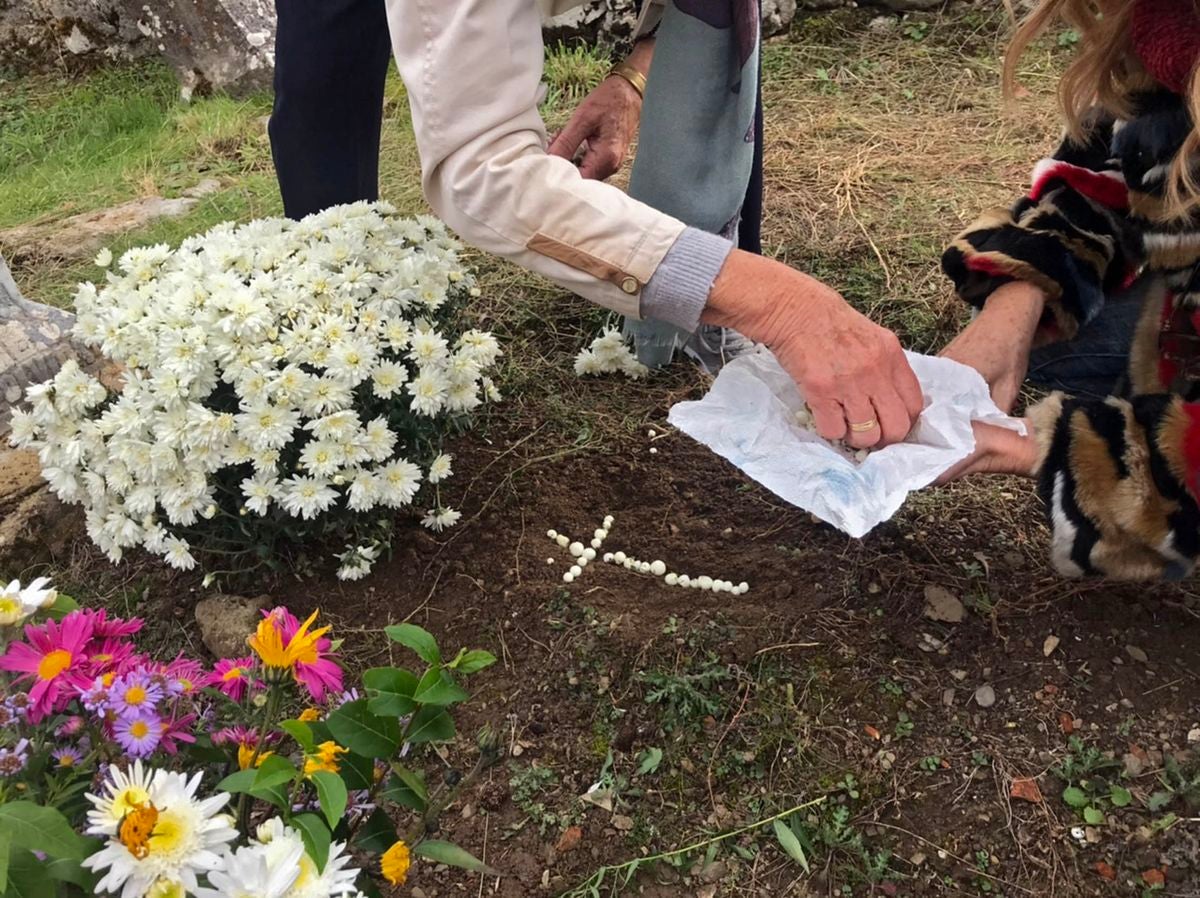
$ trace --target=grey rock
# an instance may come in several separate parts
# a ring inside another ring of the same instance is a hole
[[[216,658],[240,657],[248,653],[246,638],[253,633],[262,617],[261,612],[273,603],[270,596],[248,597],[221,594],[201,600],[194,609],[194,615],[204,644]]]
[[[8,424],[12,410],[22,401],[26,387],[53,377],[67,359],[75,358],[82,367],[94,373],[102,373],[103,360],[95,353],[70,339],[75,317],[67,312],[30,301],[22,296],[4,260],[0,254],[0,446],[7,446]]]
[[[943,587],[935,585],[927,585],[924,590],[924,596],[925,602],[924,613],[926,617],[932,620],[949,623],[961,623],[965,616],[965,610],[962,602],[953,594]]]
[[[179,72],[185,97],[195,92],[218,90],[237,95],[270,89],[273,77],[275,56],[275,10],[271,0],[192,0],[186,3],[161,4],[135,0],[117,0],[123,16],[135,18],[139,29]]]
[[[996,701],[996,696],[994,688],[988,684],[984,684],[977,688],[973,696],[977,705],[982,708],[988,708],[993,706]]]

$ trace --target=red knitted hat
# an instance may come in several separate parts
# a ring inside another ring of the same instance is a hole
[[[1200,11],[1195,0],[1136,0],[1131,23],[1132,46],[1146,70],[1164,86],[1177,93],[1185,91],[1200,57]]]

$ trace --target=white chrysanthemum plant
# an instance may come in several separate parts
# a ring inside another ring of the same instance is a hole
[[[649,375],[650,369],[637,360],[621,332],[614,327],[606,327],[600,336],[596,337],[588,348],[579,351],[574,362],[574,369],[577,376],[596,376],[609,373],[621,373],[630,378],[636,380]]]
[[[489,374],[502,353],[492,333],[456,327],[461,303],[479,292],[458,258],[460,248],[437,219],[401,219],[388,204],[361,203],[333,208],[295,223],[281,218],[222,224],[171,249],[164,245],[132,249],[118,259],[103,285],[82,284],[76,296],[76,337],[125,368],[119,393],[68,362],[52,380],[28,389],[29,408],[12,417],[13,444],[39,452],[45,478],[59,499],[84,506],[89,535],[115,564],[128,550],[143,547],[179,569],[192,569],[203,551],[233,562],[232,568],[275,563],[277,544],[337,539],[340,578],[356,579],[367,574],[386,545],[397,510],[415,507],[425,526],[441,532],[460,517],[440,499],[440,486],[451,474],[451,458],[440,450],[443,435],[462,426],[482,404],[501,398]]]

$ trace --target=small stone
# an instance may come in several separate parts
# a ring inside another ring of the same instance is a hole
[[[1049,657],[1057,648],[1060,644],[1060,638],[1052,634],[1045,638],[1042,649],[1044,657]]]
[[[941,586],[933,585],[926,585],[924,592],[925,604],[924,615],[931,620],[949,623],[959,623],[965,618],[965,609],[962,603],[957,597]]]
[[[942,702],[944,706],[951,707],[955,704],[956,694],[956,690],[953,688],[947,688],[943,691],[942,698]]]
[[[613,827],[620,832],[627,832],[632,830],[635,825],[635,821],[630,817],[622,815],[613,815],[611,822]]]
[[[1138,647],[1133,645],[1127,645],[1125,649],[1130,658],[1137,662],[1144,664],[1148,663],[1149,661],[1147,654],[1145,651]]]
[[[950,671],[951,676],[955,681],[961,682],[965,680],[967,676],[967,671],[960,669],[955,669]]]
[[[921,852],[915,852],[909,859],[910,864],[915,867],[920,867],[926,862],[927,856]]]
[[[994,688],[988,684],[984,684],[977,688],[973,697],[976,703],[979,707],[986,708],[992,707],[996,701],[996,696]]]
[[[1194,727],[1188,731],[1187,736],[1186,736],[1188,744],[1193,745],[1200,743],[1200,727]]]

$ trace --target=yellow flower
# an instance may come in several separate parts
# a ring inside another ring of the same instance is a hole
[[[291,671],[298,662],[315,663],[318,659],[317,643],[332,627],[327,626],[308,632],[319,612],[315,610],[285,644],[276,620],[273,616],[267,616],[260,621],[255,634],[247,639],[249,647],[259,656],[268,671]]]
[[[398,886],[404,883],[411,865],[410,850],[403,840],[394,843],[381,857],[380,866],[383,877],[392,885]]]
[[[305,722],[305,723],[317,721],[321,719],[321,712],[316,708],[310,707],[304,709],[299,715],[297,719],[301,722]]]
[[[338,773],[340,769],[340,756],[348,751],[333,741],[326,741],[318,746],[315,754],[306,756],[304,772],[305,777],[321,771],[333,773]]]
[[[256,747],[239,742],[238,755],[239,770],[245,770],[250,766],[252,758],[255,768],[261,766],[264,761],[274,753],[271,751],[262,751],[255,760],[254,756]]]

